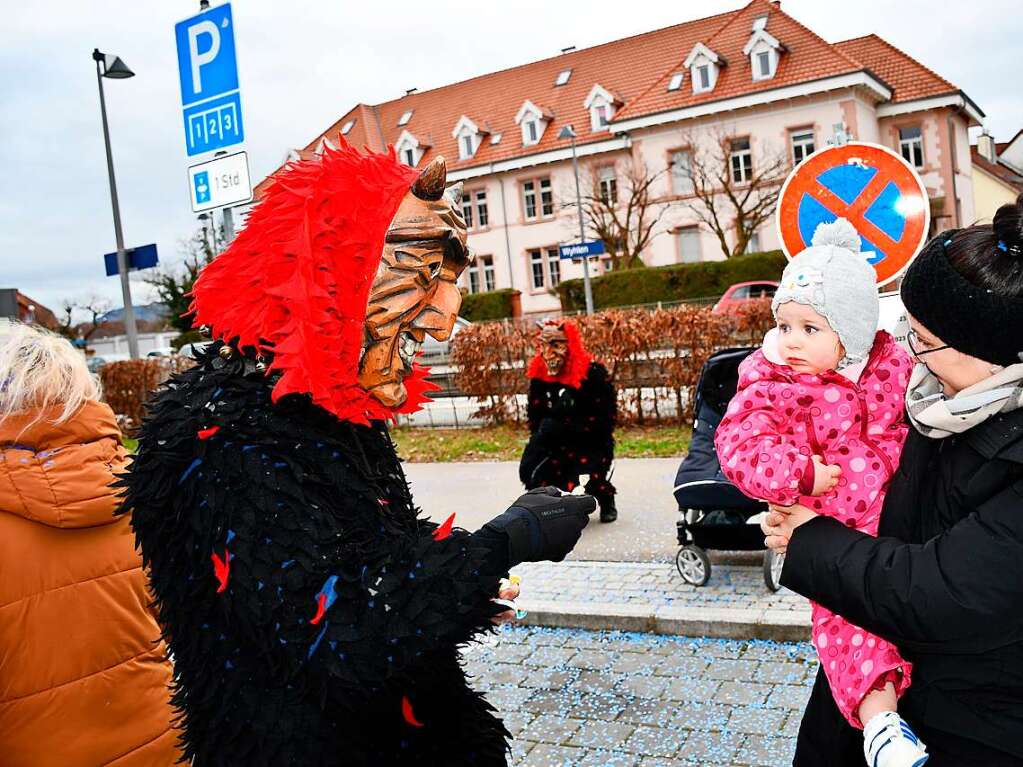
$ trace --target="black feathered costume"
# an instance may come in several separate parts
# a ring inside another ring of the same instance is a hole
[[[530,439],[521,456],[519,468],[520,479],[527,489],[549,486],[572,492],[583,473],[590,476],[583,490],[597,499],[604,520],[609,522],[615,513],[615,489],[609,477],[614,456],[614,430],[617,411],[615,388],[606,368],[591,358],[583,346],[576,326],[571,321],[557,322],[567,341],[567,353],[561,370],[552,375],[540,353],[531,361],[528,371],[530,379],[527,408]]]
[[[139,451],[125,479],[125,512],[130,512],[175,668],[173,702],[182,715],[184,756],[196,767],[337,767],[505,765],[508,733],[485,700],[467,685],[457,647],[492,627],[491,619],[505,608],[492,602],[507,568],[527,558],[563,558],[581,533],[589,508],[550,495],[526,497],[476,534],[420,518],[378,406],[354,385],[352,333],[361,334],[361,313],[388,221],[416,174],[386,155],[360,155],[344,145],[281,174],[230,250],[203,273],[194,293],[199,321],[211,323],[218,340],[193,368],[172,378],[158,393],[141,428]],[[299,210],[303,234],[296,235],[280,222]],[[212,305],[205,302],[232,279],[239,288]],[[408,377],[410,400],[420,396],[419,374]],[[337,203],[348,187],[358,188],[347,209]],[[318,341],[314,349],[294,345],[295,334]],[[308,293],[305,306],[290,304],[301,289]],[[317,371],[302,367],[311,358],[328,366]],[[304,271],[315,281],[300,286],[294,276]],[[320,323],[319,335],[308,334],[302,323]]]

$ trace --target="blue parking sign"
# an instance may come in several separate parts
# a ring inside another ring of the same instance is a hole
[[[226,3],[178,23],[175,27],[187,156],[210,152],[243,142],[244,136],[236,58],[233,17],[230,3]]]

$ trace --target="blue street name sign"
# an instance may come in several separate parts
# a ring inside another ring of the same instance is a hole
[[[125,250],[126,260],[130,271],[153,267],[158,264],[157,244],[149,244]],[[116,252],[104,254],[104,258],[107,277],[119,274]]]
[[[589,242],[561,245],[559,247],[559,255],[561,259],[578,259],[600,255],[605,253],[605,249],[603,241],[589,241]]]
[[[230,3],[225,3],[176,24],[175,29],[187,156],[210,152],[244,142],[244,135],[237,68],[233,19]]]

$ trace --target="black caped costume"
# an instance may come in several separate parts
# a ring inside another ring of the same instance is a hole
[[[524,450],[519,467],[520,479],[527,489],[549,486],[572,492],[583,473],[590,476],[583,490],[596,498],[600,508],[602,521],[613,521],[617,515],[614,498],[616,491],[609,478],[614,455],[614,429],[617,410],[615,388],[605,367],[591,358],[583,346],[576,325],[570,321],[552,321],[544,324],[540,340],[542,349],[531,362],[528,371],[530,379],[527,408],[530,439]],[[550,331],[565,341],[559,358],[554,364],[545,359],[544,334]]]
[[[484,698],[467,685],[457,647],[492,627],[491,619],[506,608],[493,602],[502,575],[521,560],[564,557],[578,538],[594,501],[531,493],[475,534],[420,518],[383,419],[422,400],[422,372],[407,370],[408,402],[387,410],[354,380],[363,355],[363,319],[383,271],[380,255],[388,225],[417,174],[388,155],[360,155],[343,143],[341,149],[284,170],[230,249],[204,272],[195,288],[196,318],[220,338],[192,369],[173,377],[154,400],[140,431],[140,449],[124,482],[126,502],[150,577],[160,621],[175,663],[174,703],[182,715],[184,755],[196,767],[335,767],[505,765],[508,733]],[[427,308],[437,286],[420,280]]]

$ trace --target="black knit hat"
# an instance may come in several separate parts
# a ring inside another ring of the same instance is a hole
[[[998,365],[1007,366],[1023,361],[1023,297],[1006,296],[978,287],[963,276],[951,263],[946,250],[959,230],[950,230],[932,238],[906,272],[901,288],[902,300],[909,313],[946,344],[963,353]],[[1002,248],[1003,258],[1020,258],[1020,253]]]

